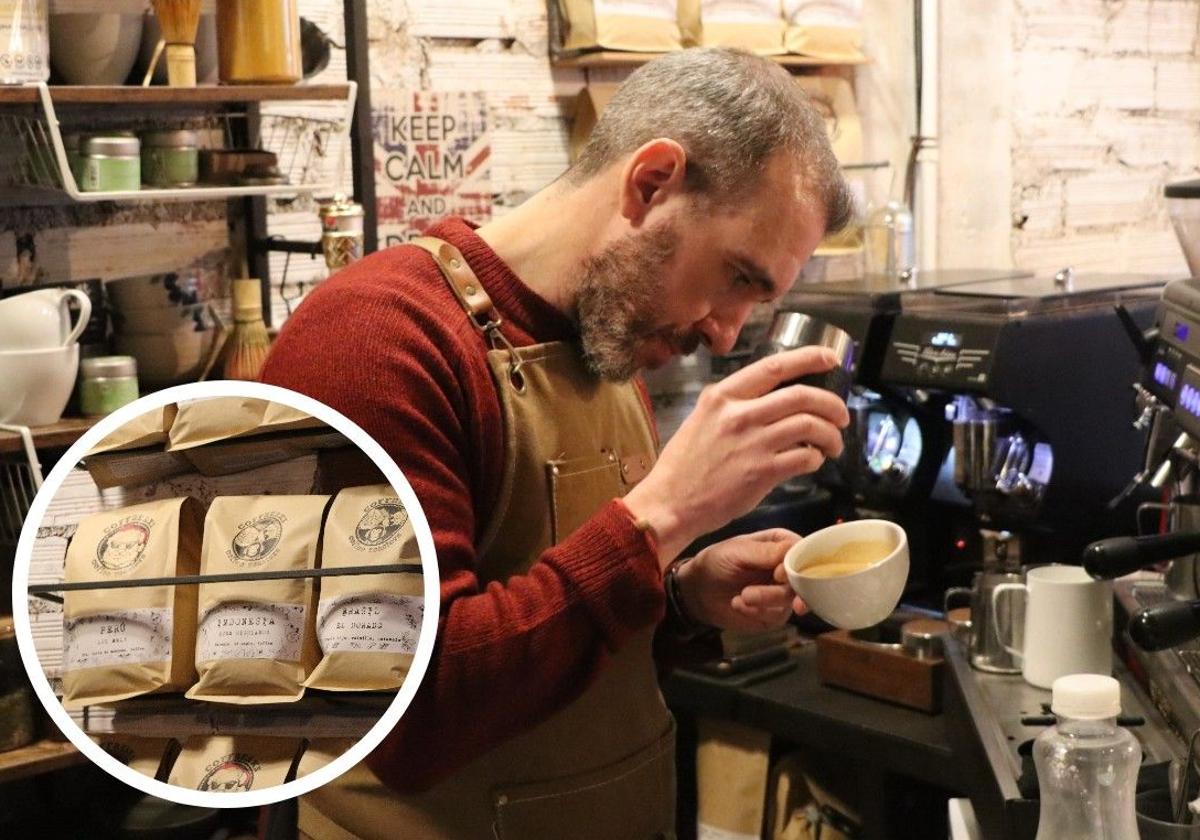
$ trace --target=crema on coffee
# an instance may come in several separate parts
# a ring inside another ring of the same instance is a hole
[[[832,553],[817,557],[796,571],[803,576],[818,578],[826,578],[844,576],[861,571],[885,559],[895,548],[894,544],[885,540],[853,540],[845,543]]]

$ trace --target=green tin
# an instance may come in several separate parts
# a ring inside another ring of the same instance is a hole
[[[135,358],[128,356],[106,356],[82,359],[80,364],[79,399],[81,414],[91,417],[103,416],[137,399],[139,395]]]
[[[135,137],[117,135],[91,137],[85,140],[82,147],[83,167],[80,190],[92,192],[139,191],[141,186],[141,172],[140,141]]]
[[[175,130],[148,133],[143,136],[143,160],[142,177],[146,185],[163,188],[187,187],[197,184],[199,175],[199,155],[197,133],[189,130]]]

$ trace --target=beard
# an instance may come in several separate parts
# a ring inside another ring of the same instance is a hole
[[[606,380],[627,381],[638,371],[638,346],[651,338],[660,338],[682,354],[693,352],[700,342],[700,335],[691,329],[681,333],[673,329],[657,327],[665,304],[665,285],[662,278],[663,269],[673,257],[679,236],[670,222],[664,222],[639,235],[631,235],[609,245],[600,254],[587,258],[582,267],[575,312],[580,331],[582,351],[586,366],[594,374]]]

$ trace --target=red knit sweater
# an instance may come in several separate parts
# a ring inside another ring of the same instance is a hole
[[[502,414],[485,356],[485,343],[450,291],[430,256],[414,246],[384,250],[348,267],[313,292],[285,324],[267,360],[262,381],[294,389],[337,409],[364,428],[396,461],[417,494],[432,529],[441,578],[441,610],[436,650],[420,689],[401,722],[367,762],[386,783],[401,791],[423,789],[502,741],[535,725],[579,695],[629,635],[662,619],[664,594],[654,550],[618,504],[607,504],[571,536],[539,557],[526,574],[483,586],[476,574],[475,539],[486,525],[497,497],[503,462]],[[459,247],[503,317],[505,334],[515,346],[577,337],[572,322],[524,285],[464,220],[449,218],[429,232]]]

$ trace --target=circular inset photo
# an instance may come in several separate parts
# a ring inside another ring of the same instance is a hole
[[[248,382],[211,382],[168,388],[123,407],[85,433],[55,466],[31,504],[18,544],[13,585],[14,622],[22,661],[50,718],[88,758],[115,777],[155,797],[208,808],[259,806],[304,794],[344,773],[377,746],[407,708],[429,663],[438,621],[438,577],[432,537],[418,500],[392,459],[356,425],[327,406],[285,389]]]

